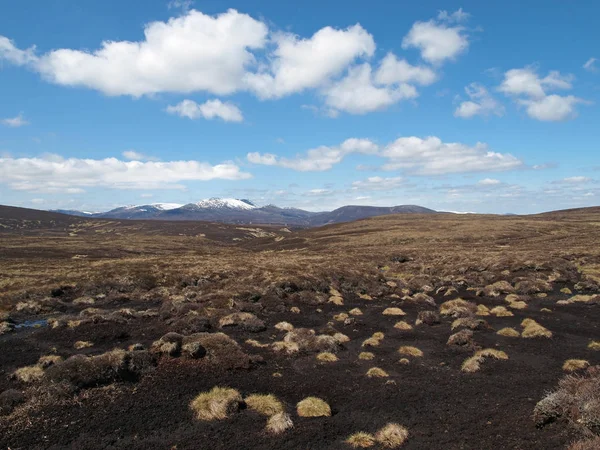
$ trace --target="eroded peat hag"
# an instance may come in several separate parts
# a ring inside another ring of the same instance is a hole
[[[307,230],[179,222],[153,222],[86,219],[12,209],[0,211],[0,446],[14,449],[104,448],[119,449],[176,448],[329,449],[334,448],[471,449],[586,448],[599,431],[595,387],[600,356],[598,349],[600,314],[600,210],[588,209],[525,217],[435,215],[389,216]],[[18,327],[25,323],[45,323],[43,327]]]

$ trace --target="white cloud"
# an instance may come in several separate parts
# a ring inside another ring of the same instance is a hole
[[[397,188],[402,185],[405,181],[403,177],[388,177],[388,178],[377,176],[373,176],[375,177],[370,177],[365,180],[356,181],[352,183],[352,189],[356,190],[367,191],[384,191],[391,190]]]
[[[593,57],[590,57],[583,66],[584,69],[591,72],[595,72],[598,70],[596,66],[597,59]]]
[[[439,21],[454,22],[460,23],[466,21],[471,15],[463,11],[460,7],[456,12],[449,13],[445,10],[440,10],[437,17]]]
[[[588,183],[592,181],[592,179],[588,177],[582,176],[575,176],[571,177],[568,177],[558,181],[558,183],[577,184]]]
[[[278,166],[299,171],[325,171],[330,169],[336,164],[340,163],[348,154],[372,154],[376,153],[378,148],[376,144],[369,140],[352,138],[343,142],[340,146],[336,147],[321,146],[307,151],[306,155],[297,157],[292,159],[285,158],[272,154],[262,154],[255,152],[246,154],[248,161],[255,164],[259,164],[271,166]]]
[[[144,189],[157,188],[182,189],[183,185],[175,184],[184,181],[206,181],[216,179],[237,180],[252,177],[249,173],[241,172],[239,167],[230,161],[216,165],[195,161],[144,162],[140,161],[122,161],[115,158],[108,158],[100,160],[73,158],[65,159],[58,155],[45,155],[40,157],[30,158],[0,158],[0,182],[8,185],[11,189],[36,192],[56,192],[77,193],[82,192],[84,187],[104,187],[120,189]]]
[[[501,184],[502,183],[498,180],[496,179],[486,178],[481,180],[476,184],[483,186],[493,186]]]
[[[375,81],[380,84],[384,84],[389,85],[399,83],[413,83],[423,85],[429,85],[433,83],[437,80],[437,75],[431,68],[424,66],[413,66],[403,59],[399,61],[394,53],[389,53],[383,58],[375,75]]]
[[[142,153],[134,150],[127,150],[123,152],[122,151],[122,156],[126,159],[132,161],[158,161],[159,159]]]
[[[334,165],[339,163],[348,155],[358,153],[372,155],[387,159],[386,163],[381,168],[385,170],[400,170],[413,175],[437,175],[457,173],[503,171],[521,168],[525,165],[521,160],[508,153],[498,153],[489,150],[486,144],[478,143],[473,147],[459,143],[445,143],[436,137],[428,137],[424,139],[417,137],[402,137],[384,147],[380,147],[372,141],[365,139],[350,139],[344,142],[338,147],[323,146],[310,150],[304,155],[290,159],[271,154],[248,153],[247,158],[251,163],[284,167],[299,171],[323,171],[331,169]]]
[[[223,102],[217,99],[209,100],[202,104],[199,104],[189,99],[185,99],[176,105],[169,105],[166,110],[169,114],[173,114],[191,119],[196,119],[200,118],[209,119],[219,118],[227,122],[243,122],[243,115],[240,109],[232,103],[228,102]]]
[[[325,103],[334,111],[342,111],[354,114],[363,114],[383,109],[403,99],[410,99],[418,96],[416,89],[411,85],[403,83],[397,86],[377,86],[373,82],[370,64],[366,63],[349,69],[347,76],[323,91],[325,98]]]
[[[589,104],[589,102],[571,95],[563,96],[556,94],[548,94],[549,91],[561,89],[565,90],[572,89],[573,75],[562,75],[557,71],[550,71],[546,77],[540,78],[532,66],[521,69],[512,69],[506,72],[503,81],[498,90],[508,95],[515,97],[518,104],[526,107],[526,112],[531,118],[542,121],[561,121],[571,119],[577,116],[577,112],[575,108],[576,104]]]
[[[310,196],[325,196],[330,195],[334,193],[335,192],[329,189],[310,189],[306,194]]]
[[[261,98],[276,98],[293,93],[300,92],[308,88],[315,88],[321,86],[340,73],[359,56],[371,56],[375,50],[375,43],[372,36],[358,24],[341,31],[330,27],[321,28],[311,38],[303,39],[291,33],[281,33],[274,36],[274,41],[277,46],[272,55],[270,65],[264,70],[257,73],[248,73],[245,78],[246,85]]]
[[[447,60],[452,60],[468,49],[469,41],[464,27],[460,26],[448,26],[446,18],[450,16],[446,15],[437,21],[433,20],[425,22],[419,22],[414,23],[408,34],[404,38],[402,42],[402,48],[416,48],[420,50],[422,59],[434,64],[440,64]],[[459,10],[465,19],[467,14]]]
[[[168,9],[179,9],[185,12],[187,12],[191,7],[194,2],[192,1],[194,0],[170,0],[167,5]]]
[[[211,17],[193,9],[181,17],[172,18],[165,22],[151,22],[145,26],[143,41],[104,41],[99,49],[91,52],[66,48],[51,51],[40,56],[35,56],[32,49],[22,52],[11,47],[10,41],[0,39],[0,55],[16,64],[28,64],[50,82],[68,86],[81,86],[97,90],[107,95],[129,95],[135,97],[162,92],[177,92],[182,93],[205,91],[217,94],[230,94],[242,88],[242,79],[248,67],[254,63],[255,58],[250,50],[264,48],[268,31],[266,24],[231,9],[222,14]]]
[[[489,150],[486,144],[478,143],[473,147],[458,143],[445,143],[436,137],[428,137],[424,139],[417,137],[404,137],[396,140],[384,148],[380,154],[389,160],[382,168],[386,170],[396,170],[400,169],[416,175],[439,175],[443,174],[490,171],[504,171],[523,167],[523,162],[511,154],[494,152]]]
[[[0,61],[3,59],[13,64],[21,66],[37,61],[35,54],[35,46],[25,50],[21,50],[16,47],[13,42],[6,37],[0,35]]]
[[[486,117],[490,115],[502,116],[504,113],[504,107],[495,100],[489,93],[485,87],[477,83],[471,83],[469,86],[465,87],[465,91],[471,100],[461,102],[454,112],[454,117],[469,118],[478,115],[484,116]]]
[[[518,100],[519,104],[526,106],[526,110],[528,115],[533,118],[542,121],[562,121],[571,119],[577,116],[577,112],[574,106],[581,103],[589,103],[584,100],[571,95],[567,96],[549,95],[540,99],[522,99]]]
[[[24,117],[22,113],[21,113],[16,116],[12,118],[8,118],[2,119],[1,118],[0,123],[6,126],[17,128],[17,127],[21,127],[27,125],[29,125],[29,123]]]

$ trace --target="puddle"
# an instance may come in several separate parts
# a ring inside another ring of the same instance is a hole
[[[48,321],[44,319],[43,320],[27,321],[20,323],[14,325],[14,329],[29,328],[39,328],[44,327],[48,325]]]

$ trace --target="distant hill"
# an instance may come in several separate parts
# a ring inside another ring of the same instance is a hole
[[[414,205],[407,205],[391,207],[355,206],[345,206],[330,212],[312,212],[294,208],[283,208],[273,205],[259,207],[246,199],[218,198],[210,198],[194,203],[185,204],[167,203],[157,203],[142,205],[123,206],[109,211],[96,213],[68,210],[59,210],[53,211],[83,217],[137,220],[167,220],[171,221],[196,220],[237,224],[265,224],[308,227],[345,222],[388,214],[407,213],[433,213],[437,211]]]

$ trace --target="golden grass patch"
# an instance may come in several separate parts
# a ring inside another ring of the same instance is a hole
[[[211,390],[207,392],[203,392],[196,396],[190,403],[190,407],[194,412],[198,420],[210,421],[213,420],[221,420],[226,418],[232,413],[237,412],[242,401],[242,397],[238,391],[234,389],[225,387],[220,387],[216,386]]]
[[[503,351],[495,349],[489,348],[485,349],[483,349],[476,352],[475,355],[477,357],[490,358],[500,360],[505,360],[509,359],[507,354]]]
[[[410,360],[406,358],[401,358],[399,361],[400,364],[407,365],[410,363]]]
[[[382,447],[387,448],[398,448],[403,445],[406,441],[408,437],[409,433],[407,428],[395,423],[390,423],[386,425],[375,434],[375,439]]]
[[[506,327],[501,329],[496,333],[499,335],[507,337],[519,337],[520,333],[516,330],[510,327]]]
[[[349,315],[346,313],[340,313],[333,316],[334,320],[342,322],[349,318]]]
[[[258,341],[254,339],[247,339],[245,342],[246,344],[256,348],[264,348],[269,347],[269,344],[263,344]]]
[[[447,316],[458,317],[467,316],[476,313],[477,309],[476,305],[461,298],[456,299],[447,301],[441,304],[439,310],[441,315]]]
[[[551,309],[547,308],[543,307],[545,308],[541,308],[540,311],[540,312],[551,313],[552,311]]]
[[[269,417],[267,421],[266,427],[266,431],[272,434],[280,434],[293,427],[293,422],[290,415],[284,412],[279,412]]]
[[[301,417],[327,417],[331,416],[331,409],[329,405],[323,400],[319,398],[315,397],[307,397],[299,402],[297,405],[297,414]]]
[[[333,337],[337,343],[341,344],[346,343],[350,341],[350,338],[346,335],[342,333],[338,332],[334,334]]]
[[[347,438],[345,442],[354,448],[367,448],[371,447],[376,444],[375,437],[371,434],[364,432],[356,432],[351,435]]]
[[[295,306],[290,308],[290,312],[294,313],[295,314],[299,314],[301,312],[299,308]]]
[[[477,371],[481,369],[481,364],[484,360],[484,358],[480,356],[471,356],[464,361],[461,366],[461,371],[468,373],[472,373]]]
[[[382,369],[377,367],[372,367],[367,371],[366,376],[370,378],[382,378],[389,377],[388,373]]]
[[[375,355],[373,353],[369,352],[361,352],[358,357],[361,360],[370,360],[374,359]]]
[[[92,342],[88,341],[76,341],[74,344],[74,348],[78,350],[91,347],[94,345]]]
[[[277,330],[284,331],[290,331],[294,329],[294,326],[291,324],[287,322],[283,321],[278,323],[274,326]]]
[[[477,307],[476,315],[479,316],[489,316],[490,314],[490,309],[484,305],[482,304],[478,304]]]
[[[349,311],[349,313],[350,315],[357,316],[363,315],[363,313],[359,308],[355,308]]]
[[[320,352],[316,357],[317,360],[323,362],[334,362],[338,361],[338,357],[334,354],[329,352]]]
[[[598,351],[600,350],[600,341],[592,341],[588,344],[587,348],[591,350]]]
[[[44,373],[43,368],[38,365],[28,366],[22,367],[14,371],[13,376],[20,381],[26,383],[31,383],[39,380],[43,377]]]
[[[572,372],[585,369],[591,364],[586,360],[578,359],[570,359],[565,361],[562,367],[563,370],[567,372]]]
[[[493,308],[490,311],[491,314],[496,316],[497,317],[510,317],[515,315],[506,308],[507,307],[501,306],[497,306]]]
[[[413,329],[413,326],[408,323],[405,321],[398,321],[394,326],[394,328],[403,331],[408,331]]]
[[[398,350],[398,352],[402,355],[417,357],[421,357],[423,356],[423,352],[419,349],[417,347],[411,346],[401,346]]]
[[[386,308],[382,313],[384,315],[399,316],[403,316],[407,314],[400,308],[394,307],[388,307],[390,308]]]
[[[344,305],[343,297],[339,296],[340,295],[330,296],[328,302],[333,304],[336,305],[340,306]]]
[[[266,416],[271,416],[278,413],[284,412],[284,407],[282,403],[272,394],[252,394],[245,398],[244,401],[248,408]]]
[[[572,293],[571,289],[568,288],[568,287],[564,287],[560,289],[560,292],[567,295],[571,295]]]
[[[524,319],[521,324],[523,328],[521,335],[524,338],[536,338],[538,337],[551,338],[553,333],[532,319]]]
[[[278,353],[284,353],[290,355],[299,352],[300,348],[298,344],[294,342],[276,341],[271,346],[272,350]]]
[[[377,332],[373,333],[372,337],[379,340],[383,340],[385,336],[386,335],[382,332]]]

